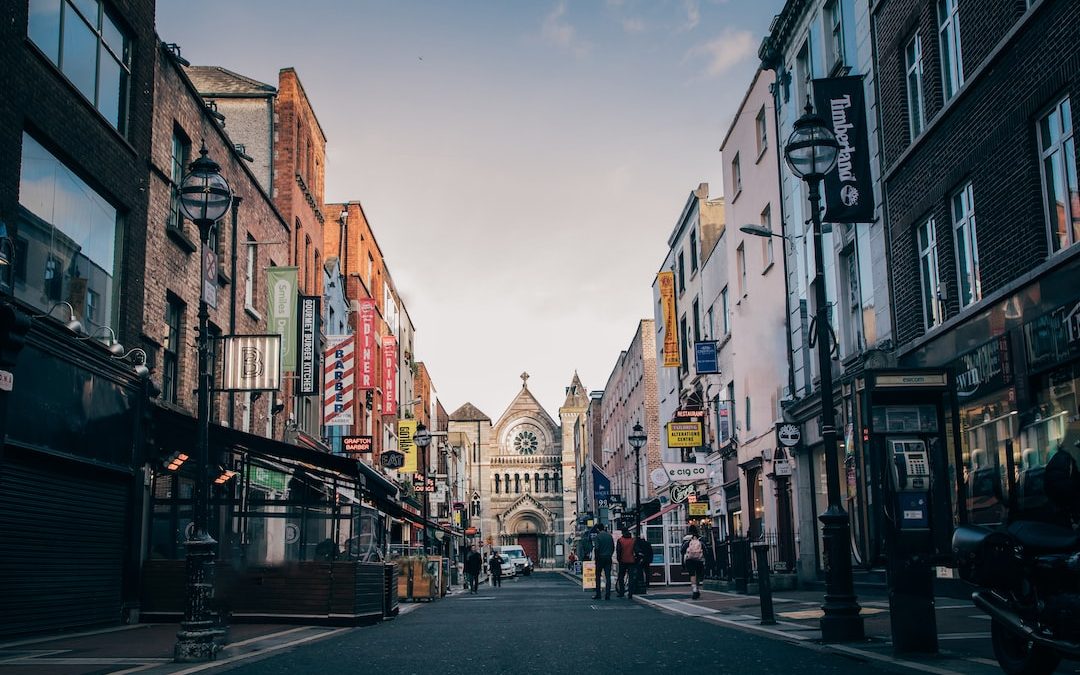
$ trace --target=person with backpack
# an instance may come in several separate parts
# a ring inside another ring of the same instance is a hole
[[[698,530],[696,525],[690,525],[687,535],[683,539],[682,545],[683,569],[690,577],[692,594],[691,599],[700,599],[699,585],[704,571],[704,547],[698,536]]]

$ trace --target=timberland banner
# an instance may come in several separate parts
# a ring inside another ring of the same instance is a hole
[[[862,76],[850,76],[836,78],[814,79],[813,86],[815,109],[835,135],[840,147],[835,169],[824,176],[824,187],[826,210],[823,220],[834,223],[866,223],[874,219],[874,199],[871,178],[869,149]]]
[[[674,271],[658,272],[657,279],[663,316],[664,332],[663,359],[663,367],[680,367],[680,358],[678,329],[676,316],[675,295],[675,282]]]
[[[297,275],[297,267],[272,267],[267,269],[267,278],[269,298],[268,323],[269,330],[281,335],[281,367],[283,372],[295,372],[296,368],[297,300],[298,296]]]

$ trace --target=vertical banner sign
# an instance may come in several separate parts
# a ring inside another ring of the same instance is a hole
[[[598,509],[609,508],[611,499],[611,485],[610,480],[594,462],[592,469],[592,475],[596,505]]]
[[[400,420],[398,423],[398,451],[404,455],[404,463],[399,470],[404,473],[415,473],[417,470],[417,456],[416,447],[413,439],[417,428],[417,420]]]
[[[270,331],[280,334],[282,338],[281,345],[282,349],[281,362],[283,372],[295,372],[297,360],[296,356],[297,286],[297,267],[270,267],[267,272],[269,298],[268,327]]]
[[[840,146],[836,167],[823,178],[826,209],[824,221],[835,223],[859,223],[873,221],[874,207],[862,76],[813,79],[814,102],[817,113],[835,135]]]
[[[217,275],[218,265],[216,252],[208,246],[204,246],[202,254],[202,293],[204,302],[211,308],[216,308]]]
[[[327,336],[327,349],[325,353],[324,378],[324,425],[329,426],[351,426],[353,422],[355,369],[355,344],[354,335]]]
[[[679,339],[676,316],[675,295],[675,281],[674,272],[668,271],[658,273],[657,277],[663,317],[664,331],[663,360],[663,367],[680,367]]]
[[[317,296],[300,296],[299,327],[298,341],[299,347],[299,356],[298,395],[305,396],[318,394],[318,355],[317,343],[320,330],[319,324],[320,316],[320,304],[321,298]]]
[[[375,299],[363,299],[359,301],[358,347],[360,354],[358,365],[358,389],[367,390],[375,389],[377,385],[375,380],[376,364],[375,306]]]
[[[390,335],[382,337],[383,373],[383,415],[397,415],[397,342],[394,336]]]

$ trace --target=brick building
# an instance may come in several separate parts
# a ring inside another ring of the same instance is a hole
[[[1075,101],[1080,100],[1080,3],[1060,1],[887,0],[873,5],[882,131],[884,196],[887,204],[895,330],[900,365],[946,369],[955,374],[958,444],[948,455],[950,471],[958,476],[954,507],[963,519],[986,524],[1005,519],[1011,498],[1023,509],[1032,495],[1024,488],[1037,479],[1051,452],[1080,439],[1080,323],[1080,192],[1076,184]]]
[[[0,86],[0,252],[8,263],[0,271],[0,435],[0,535],[7,544],[0,558],[0,597],[4,597],[0,636],[117,622],[131,615],[138,602],[138,523],[130,516],[142,507],[141,413],[146,409],[146,386],[134,371],[144,299],[138,290],[144,279],[146,202],[156,46],[153,1],[58,2],[29,14],[27,2],[5,3],[0,30]]]

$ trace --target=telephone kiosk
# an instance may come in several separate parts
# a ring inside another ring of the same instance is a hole
[[[893,646],[896,652],[936,652],[938,648],[933,585],[933,565],[948,558],[951,529],[950,484],[945,415],[952,375],[945,371],[913,370],[866,371],[863,377],[865,437],[869,442],[866,457],[870,478],[873,528],[884,545],[881,555],[887,569]]]

